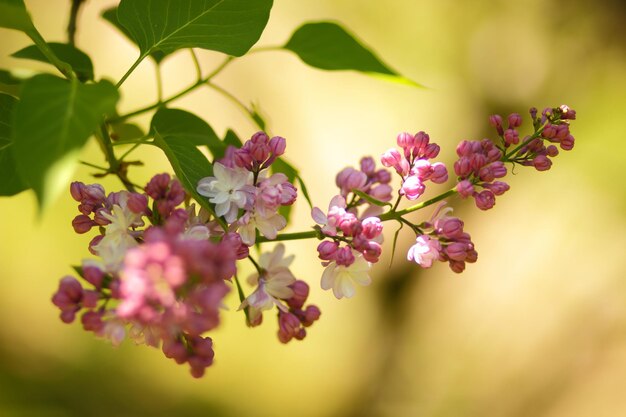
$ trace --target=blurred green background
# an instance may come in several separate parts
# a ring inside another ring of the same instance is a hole
[[[288,138],[287,156],[301,169],[315,203],[324,208],[334,193],[334,175],[346,165],[356,165],[362,155],[378,155],[394,145],[397,132],[425,130],[442,146],[441,159],[451,165],[457,141],[491,136],[487,115],[545,107],[568,104],[579,113],[571,128],[577,140],[574,151],[559,155],[549,173],[520,168],[507,178],[512,188],[490,212],[479,212],[471,202],[452,201],[478,248],[479,260],[458,277],[443,264],[426,271],[403,260],[414,236],[402,232],[394,264],[389,268],[392,230],[388,230],[384,257],[373,269],[373,286],[359,289],[356,298],[339,301],[319,288],[321,272],[313,240],[288,244],[297,255],[292,272],[312,285],[311,299],[324,313],[303,342],[279,344],[272,314],[260,328],[247,329],[233,293],[219,329],[213,333],[217,361],[201,381],[154,349],[134,346],[128,340],[118,350],[82,331],[79,324],[64,326],[50,300],[60,278],[86,256],[89,237],[74,235],[70,222],[77,212],[69,194],[37,221],[34,195],[27,193],[0,201],[0,416],[539,416],[626,416],[626,188],[622,184],[626,155],[626,6],[619,0],[528,1],[324,0],[277,0],[260,45],[282,44],[303,21],[335,20],[345,24],[397,71],[429,87],[423,91],[346,72],[332,73],[310,69],[289,53],[269,52],[241,58],[215,80],[246,102],[259,103],[274,133]],[[98,16],[115,1],[88,0],[80,16],[77,45],[91,54],[98,76],[118,80],[138,55],[135,48]],[[256,130],[229,102],[209,89],[201,89],[174,104],[203,116],[219,133],[231,126],[244,138]],[[25,0],[37,26],[48,41],[64,41],[70,1]],[[146,60],[124,85],[121,113],[155,101],[154,66]],[[195,79],[190,55],[183,51],[163,63],[166,97]],[[0,68],[51,70],[46,66],[7,57],[30,42],[23,34],[1,30]],[[131,172],[133,181],[143,183],[155,172],[172,171],[162,156],[150,150],[140,156],[148,165]],[[305,202],[297,204],[292,232],[312,224]],[[220,54],[198,51],[206,72],[220,61]],[[99,164],[103,158],[94,144],[88,145],[81,158]],[[77,170],[76,180],[93,182],[88,168]],[[121,188],[118,182],[106,179],[107,192]],[[414,220],[430,216],[430,210],[414,214]],[[137,119],[146,127],[150,118]]]

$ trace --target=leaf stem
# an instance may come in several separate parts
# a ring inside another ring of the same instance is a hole
[[[68,80],[76,80],[77,78],[71,66],[57,57],[51,49],[45,40],[35,27],[33,27],[26,32],[26,33],[36,45],[40,51],[41,51],[51,64],[53,64]]]
[[[155,73],[157,88],[157,103],[162,103],[163,99],[163,84],[162,80],[161,67],[159,63],[155,63]]]
[[[109,119],[110,123],[120,122],[147,112],[169,103],[182,97],[193,91],[210,80],[222,71],[228,64],[234,60],[234,57],[229,56],[212,72],[206,77],[197,81],[185,89],[174,95],[164,100],[133,111],[132,112]]]
[[[213,89],[221,94],[232,102],[245,113],[258,128],[262,130],[266,130],[264,126],[254,117],[254,112],[244,104],[244,103],[231,93],[225,89],[213,83],[207,82],[206,83],[207,86]]]
[[[117,83],[115,87],[119,89],[121,86],[130,75],[136,68],[149,54],[150,53],[143,53],[145,54],[141,54],[138,58],[131,66]]]
[[[72,0],[72,3],[70,11],[70,15],[67,29],[68,41],[69,45],[75,46],[75,37],[77,29],[77,17],[80,9],[82,5],[86,0]]]
[[[423,202],[399,211],[390,211],[379,216],[381,221],[385,221],[395,219],[399,219],[403,216],[409,213],[419,210],[436,203],[449,197],[457,193],[456,189],[452,188],[446,192],[439,195],[435,197]]]
[[[202,80],[202,72],[199,60],[195,52],[191,47],[189,50],[195,67],[198,81]]]

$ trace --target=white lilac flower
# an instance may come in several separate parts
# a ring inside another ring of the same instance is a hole
[[[356,283],[365,286],[371,284],[371,279],[369,275],[369,271],[371,264],[364,259],[362,255],[354,250],[355,260],[350,266],[339,265],[333,260],[324,270],[321,281],[321,288],[325,290],[332,289],[336,298],[340,299],[344,297],[351,298],[356,292]]]
[[[214,173],[214,177],[206,177],[200,180],[197,187],[198,193],[206,197],[209,197],[209,201],[215,205],[216,216],[224,216],[227,222],[231,223],[236,220],[238,210],[244,207],[247,201],[250,181],[250,172],[241,168],[229,168],[219,163],[215,163],[213,167]]]
[[[252,213],[248,212],[240,219],[239,224],[238,232],[241,236],[242,242],[249,246],[255,245],[256,237],[256,230],[258,229],[262,235],[270,239],[275,239],[279,230],[282,230],[286,225],[286,221],[284,217],[277,213],[269,214],[269,217],[264,217],[260,212],[256,211]]]
[[[123,198],[120,205],[114,204],[111,210],[111,214],[107,213],[101,214],[111,223],[105,226],[105,234],[98,244],[92,248],[100,258],[101,257],[106,270],[110,272],[117,272],[121,267],[126,253],[129,249],[138,245],[129,228],[140,219],[140,215],[131,211],[126,205]]]
[[[282,244],[275,246],[274,251],[263,253],[260,257],[258,262],[262,272],[261,276],[258,272],[248,277],[248,282],[252,285],[257,285],[256,290],[245,299],[240,306],[239,310],[249,306],[250,321],[254,323],[263,311],[270,309],[275,305],[287,312],[287,308],[278,299],[287,299],[293,296],[293,290],[290,286],[297,281],[289,269],[289,266],[294,259],[294,255],[284,257],[286,247]]]

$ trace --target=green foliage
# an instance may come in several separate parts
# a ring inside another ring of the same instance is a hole
[[[116,14],[120,24],[125,28],[139,46],[141,55],[145,56],[157,50],[167,54],[183,48],[200,48],[219,51],[235,56],[242,56],[257,42],[268,21],[273,0],[121,0]]]
[[[32,22],[24,4],[23,0],[0,0],[0,27],[18,30],[24,32],[28,32],[34,29]]]
[[[113,141],[128,141],[143,138],[145,134],[142,129],[138,126],[131,123],[120,122],[118,123],[112,123],[110,126],[111,132],[110,136]]]
[[[19,92],[21,85],[24,80],[20,77],[8,70],[0,69],[0,92],[6,93],[15,96],[19,96]]]
[[[77,76],[80,81],[93,80],[94,76],[92,61],[89,56],[82,51],[70,44],[56,43],[48,43],[49,47],[56,56],[61,60],[69,64]],[[18,58],[29,59],[52,64],[36,45],[31,45],[12,54],[11,57]]]
[[[77,158],[77,154],[90,136],[102,121],[104,114],[113,113],[118,97],[118,92],[112,84],[106,81],[86,85],[74,80],[69,81],[50,75],[37,75],[24,83],[19,104],[15,108],[13,132],[13,151],[19,175],[35,191],[40,208],[44,208],[67,186]]]
[[[131,41],[134,43],[135,41],[132,34],[123,26],[120,23],[117,16],[117,7],[113,7],[104,11],[102,14],[103,18],[114,26],[121,32]],[[166,54],[159,50],[155,50],[148,55],[158,64],[166,58]]]
[[[9,95],[4,94],[0,94],[0,196],[12,196],[28,188],[28,187],[20,178],[17,171],[12,149],[13,145],[11,134],[11,122],[13,114],[13,110],[18,101],[17,99]]]
[[[214,214],[214,208],[205,197],[203,197],[197,193],[196,188],[199,180],[205,177],[212,176],[213,171],[212,166],[207,159],[192,141],[183,137],[173,136],[162,136],[158,130],[155,130],[155,137],[154,144],[160,148],[165,154],[173,168],[174,172],[187,192],[203,207]]]
[[[153,117],[151,124],[151,130],[157,132],[163,137],[168,137],[179,138],[188,142],[196,146],[207,146],[213,155],[223,155],[225,145],[218,137],[214,131],[204,120],[193,114],[179,109],[161,108]]]
[[[420,85],[402,76],[391,69],[357,39],[338,24],[330,22],[317,22],[305,24],[295,31],[291,38],[282,48],[293,52],[299,56],[302,61],[313,67],[326,70],[353,70],[388,79],[393,81],[416,86]]]
[[[380,207],[388,206],[390,207],[394,206],[391,203],[382,201],[377,199],[373,197],[368,194],[356,189],[355,189],[351,191],[356,195],[370,203]]]

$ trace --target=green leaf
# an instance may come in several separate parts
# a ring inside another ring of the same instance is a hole
[[[297,178],[302,194],[310,207],[312,210],[313,206],[308,190],[302,178],[299,174],[297,174]]]
[[[151,122],[151,131],[158,131],[161,136],[177,137],[184,139],[196,146],[207,146],[213,155],[223,155],[224,150],[226,145],[222,142],[214,131],[204,120],[193,114],[179,109],[161,108],[154,115]]]
[[[330,22],[317,22],[305,24],[295,31],[291,38],[282,48],[293,52],[299,56],[302,61],[313,67],[326,70],[353,70],[384,78],[401,83],[421,87],[421,85],[402,76],[390,68],[355,37],[338,24]]]
[[[12,149],[13,142],[11,137],[13,110],[18,101],[17,99],[9,95],[4,94],[0,94],[0,196],[11,196],[29,188],[22,180],[17,171]]]
[[[118,123],[112,123],[110,126],[112,131],[111,134],[111,139],[114,141],[126,141],[143,138],[145,134],[142,129],[138,126],[131,123],[120,122]]]
[[[392,203],[382,201],[377,199],[376,199],[368,194],[356,189],[353,189],[352,192],[361,198],[369,202],[370,203],[380,207],[387,206],[393,207]]]
[[[253,103],[251,103],[251,111],[250,116],[258,127],[263,131],[266,131],[266,128],[267,124],[264,117],[261,114],[261,110],[257,104]]]
[[[76,80],[69,81],[50,75],[36,75],[24,83],[19,104],[15,108],[13,137],[14,145],[14,154],[19,174],[35,191],[41,209],[46,208],[66,187],[71,177],[79,151],[102,120],[104,114],[114,112],[116,103],[119,97],[116,89],[109,81],[103,81],[93,84],[82,84]]]
[[[213,205],[209,203],[208,199],[198,194],[196,190],[199,180],[206,177],[212,176],[213,171],[212,166],[207,159],[192,141],[179,137],[162,136],[158,130],[155,133],[154,144],[163,150],[171,165],[177,177],[187,192],[203,207],[213,214],[215,213]]]
[[[183,48],[200,48],[218,51],[235,56],[242,56],[257,42],[267,23],[273,0],[122,0],[118,6],[117,17],[121,25],[126,28],[139,47],[142,56],[146,56],[152,52],[159,50],[167,54]]]
[[[243,142],[241,140],[237,135],[232,129],[228,129],[223,140],[223,142],[227,145],[231,145],[240,148],[243,146]]]
[[[130,41],[135,42],[133,37],[129,31],[123,26],[119,22],[117,15],[117,7],[113,7],[104,11],[101,16],[110,23],[126,36]],[[150,57],[158,64],[165,59],[167,55],[161,51],[157,50],[150,53]]]
[[[9,70],[0,69],[0,92],[9,94],[13,96],[19,96],[19,92],[24,79],[18,76],[13,72]]]
[[[92,62],[89,56],[77,48],[69,44],[57,43],[48,43],[48,45],[56,57],[70,65],[77,76],[82,81],[93,80],[94,76]],[[34,60],[42,62],[50,63],[49,59],[46,57],[36,45],[31,45],[10,55],[15,58],[21,58]]]
[[[27,32],[34,28],[33,24],[24,4],[23,0],[0,0],[0,27],[2,27]]]

